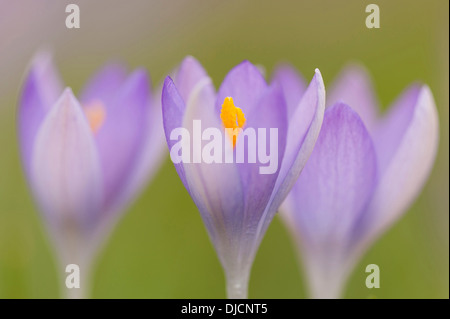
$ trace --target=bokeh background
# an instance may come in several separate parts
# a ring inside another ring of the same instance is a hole
[[[44,227],[28,190],[21,168],[16,132],[15,112],[21,82],[30,59],[39,48],[51,48],[65,82],[77,92],[92,73],[108,60],[123,59],[132,67],[143,66],[149,69],[155,86],[188,54],[195,56],[206,67],[217,88],[228,70],[244,59],[265,66],[268,76],[279,61],[290,61],[309,81],[316,67],[320,68],[327,86],[347,62],[362,62],[371,72],[381,106],[384,110],[409,83],[418,79],[429,85],[435,97],[440,119],[440,145],[434,169],[423,191],[404,217],[387,232],[368,252],[355,269],[345,293],[345,298],[449,298],[449,290],[449,7],[448,0],[420,1],[324,1],[226,1],[196,0],[162,1],[134,0],[94,1],[0,0],[0,298],[56,298],[60,296],[55,258]],[[160,171],[120,221],[96,264],[92,296],[96,298],[225,298],[224,276],[199,214],[167,157]],[[263,241],[255,261],[251,277],[249,294],[250,298],[306,298],[307,294],[304,276],[300,273],[294,247],[280,219],[276,216]],[[370,290],[365,287],[365,265],[377,263],[381,270],[381,288]],[[65,6],[70,3],[79,4],[81,12],[81,29],[65,28]],[[365,28],[365,6],[375,2],[380,6],[381,29]]]

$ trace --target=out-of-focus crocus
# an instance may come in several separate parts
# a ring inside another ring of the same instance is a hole
[[[376,239],[404,213],[423,187],[434,163],[438,142],[438,117],[432,94],[426,85],[412,85],[402,94],[385,115],[380,116],[368,76],[361,67],[351,66],[345,70],[329,91],[326,104],[336,103],[326,109],[322,128],[314,150],[300,177],[281,207],[282,214],[299,247],[308,279],[311,296],[315,298],[340,298],[347,278],[362,255]]]
[[[130,76],[124,67],[118,64],[107,65],[92,78],[82,91],[78,100],[69,88],[64,89],[49,53],[41,53],[34,58],[22,89],[18,113],[18,130],[24,169],[33,194],[48,227],[64,271],[67,264],[77,264],[80,268],[81,288],[68,290],[75,297],[82,297],[85,290],[90,266],[97,250],[126,206],[141,189],[157,168],[164,155],[164,135],[161,120],[162,116],[159,97],[153,98],[149,90],[149,79],[145,70],[136,70]]]
[[[259,163],[253,163],[249,160],[243,163],[236,161],[232,163],[195,161],[196,153],[200,158],[201,146],[190,147],[190,151],[194,158],[193,162],[173,162],[182,181],[198,208],[225,272],[227,284],[227,293],[229,298],[246,298],[250,271],[257,250],[265,232],[275,213],[296,180],[312,150],[320,130],[325,104],[325,94],[323,82],[320,72],[316,70],[314,77],[302,96],[292,108],[288,109],[280,84],[276,81],[268,85],[258,69],[246,60],[231,70],[216,93],[210,78],[200,64],[193,57],[187,57],[182,63],[173,80],[168,76],[165,81],[162,96],[163,119],[167,142],[173,159],[172,148],[178,143],[173,133],[179,128],[184,128],[193,135],[198,134],[205,139],[205,134],[195,132],[195,121],[200,121],[202,128],[213,128],[219,130],[226,128],[241,129],[239,135],[230,139],[224,134],[224,153],[234,155],[243,147],[246,155],[250,138],[246,139],[245,133],[247,129],[277,129],[278,135],[276,141],[278,149],[275,155],[278,165],[272,173],[261,173]],[[269,142],[264,139],[263,143],[267,151]]]

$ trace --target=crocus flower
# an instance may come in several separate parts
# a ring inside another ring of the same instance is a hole
[[[225,272],[227,283],[227,293],[230,298],[246,298],[250,270],[257,250],[265,232],[276,211],[297,178],[312,150],[321,126],[325,104],[325,94],[323,82],[320,72],[316,70],[314,77],[302,96],[295,105],[287,105],[278,79],[268,86],[258,69],[249,62],[245,61],[233,68],[228,74],[216,93],[210,78],[200,64],[193,57],[187,57],[182,63],[173,80],[168,76],[165,81],[162,94],[163,119],[167,142],[170,150],[178,143],[171,133],[181,127],[194,134],[193,124],[194,120],[200,120],[203,128],[215,128],[220,130],[224,128],[243,129],[242,134],[249,128],[274,128],[278,130],[278,151],[276,155],[278,166],[272,174],[260,174],[259,163],[231,163],[174,161],[175,167],[184,185],[197,206]],[[238,136],[231,139],[224,134],[223,140],[225,153],[232,154],[241,147],[248,148],[245,137]]]
[[[123,66],[116,64],[107,65],[91,79],[82,91],[79,100],[73,95],[71,88],[64,89],[49,54],[41,53],[36,56],[32,63],[20,96],[18,115],[18,129],[24,169],[33,194],[48,227],[64,271],[67,264],[76,264],[80,267],[81,289],[71,289],[73,293],[81,294],[86,285],[86,280],[93,257],[112,226],[130,201],[140,190],[156,169],[164,153],[164,135],[161,122],[161,111],[159,99],[154,99],[149,90],[149,79],[147,73],[140,69],[129,75]]]
[[[336,103],[326,109],[322,128],[314,150],[301,175],[281,208],[282,214],[298,245],[308,280],[311,296],[317,298],[336,298],[340,296],[347,278],[362,255],[376,239],[404,213],[423,187],[431,170],[436,155],[438,140],[438,117],[432,94],[426,85],[411,85],[389,109],[388,113],[380,116],[368,77],[361,67],[351,66],[344,71],[328,94],[327,104]]]

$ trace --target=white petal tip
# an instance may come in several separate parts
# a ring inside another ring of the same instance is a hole
[[[431,90],[428,85],[424,84],[422,86],[421,84],[420,91],[420,95],[425,95],[425,96],[433,98],[433,94],[432,94]]]
[[[315,70],[315,74],[314,78],[316,79],[318,86],[319,90],[323,92],[325,92],[325,88],[322,75],[319,69],[317,67]]]
[[[187,55],[183,60],[181,64],[199,64],[198,60],[193,56],[191,55]]]
[[[325,87],[324,86],[322,75],[319,69],[317,67],[315,70],[315,76],[314,76],[318,82],[321,87]]]
[[[66,87],[57,102],[57,105],[59,102],[66,101],[74,102],[74,100],[77,101],[75,96],[74,95],[72,90],[70,87]]]
[[[68,96],[72,95],[73,97],[73,92],[71,88],[70,87],[66,87],[63,92],[63,95],[68,95]]]
[[[52,61],[54,55],[52,50],[48,48],[41,48],[35,53],[32,59],[32,64],[37,63],[48,63]]]
[[[425,84],[420,87],[420,89],[416,103],[423,108],[424,107],[428,109],[433,109],[431,110],[437,111],[435,101],[432,93],[431,90],[428,85]]]

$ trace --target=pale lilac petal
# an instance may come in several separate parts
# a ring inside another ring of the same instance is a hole
[[[293,67],[287,64],[284,64],[277,67],[272,80],[278,82],[282,86],[288,109],[287,113],[289,118],[293,115],[295,110],[299,104],[302,96],[306,90],[307,86],[304,79],[301,76]]]
[[[278,176],[285,152],[287,136],[288,118],[287,118],[285,101],[281,87],[276,83],[271,85],[265,93],[261,97],[257,107],[258,112],[254,112],[251,116],[247,116],[247,120],[244,129],[254,129],[256,134],[256,143],[254,151],[256,154],[256,163],[249,163],[247,155],[245,153],[245,163],[239,164],[238,165],[242,181],[245,201],[245,219],[242,224],[246,227],[241,231],[254,236],[265,209],[273,192],[274,187]],[[272,146],[277,145],[273,155],[272,163],[260,163],[257,150],[260,146],[257,140],[261,137],[259,129],[265,129],[266,139],[265,154],[269,154]],[[246,145],[247,153],[251,148],[248,142],[248,138],[241,135],[237,140],[235,152],[239,149],[241,142]],[[271,130],[276,129],[277,139],[271,142],[270,135],[275,133]]]
[[[162,91],[162,104],[163,126],[169,151],[176,142],[175,140],[171,140],[170,137],[172,130],[182,127],[186,105],[194,88],[203,80],[210,81],[210,80],[206,72],[198,61],[193,56],[188,56],[183,60],[174,77],[176,84],[174,82],[169,76],[165,79]],[[189,193],[189,187],[185,177],[184,169],[182,163],[174,163],[177,172]]]
[[[125,200],[123,192],[130,177],[130,172],[136,163],[138,157],[139,151],[148,123],[147,113],[149,92],[149,81],[147,73],[142,70],[138,70],[132,73],[118,93],[115,101],[106,111],[106,115],[104,123],[97,133],[95,138],[98,146],[104,179],[104,184],[105,198],[104,207],[107,212],[115,211],[117,207],[121,208],[121,203]]]
[[[61,97],[46,117],[37,134],[32,158],[31,171],[31,185],[39,205],[51,227],[59,231],[67,239],[73,236],[89,236],[96,226],[101,209],[102,191],[102,183],[101,172],[98,155],[90,128],[80,105],[72,93],[70,89],[66,89]]]
[[[326,110],[321,132],[311,155],[291,193],[298,208],[295,217],[302,236],[307,243],[309,247],[333,246],[348,242],[352,227],[368,201],[372,192],[376,179],[376,155],[372,141],[364,125],[358,115],[346,105],[338,103]]]
[[[179,93],[172,80],[168,75],[164,82],[162,93],[161,101],[162,105],[163,125],[164,130],[169,151],[170,151],[177,141],[171,139],[171,132],[176,129],[182,127],[185,107],[186,109],[185,103]],[[189,186],[186,180],[184,169],[182,163],[174,163],[175,168],[178,174],[184,185],[190,194]]]
[[[192,130],[193,120],[200,120],[203,129],[211,127],[220,128],[219,115],[215,113],[214,105],[215,99],[215,93],[210,77],[204,77],[191,88],[191,92],[187,93],[189,99],[185,102],[180,95],[178,90],[171,78],[167,77],[164,83],[162,95],[163,121],[164,129],[169,152],[177,142],[176,137],[171,139],[172,131],[181,128],[185,128],[189,130],[192,137]],[[176,169],[186,189],[190,192],[190,188],[185,175],[185,169],[183,163],[174,163]],[[189,108],[185,107],[188,103]],[[191,160],[192,158],[192,148],[191,151]]]
[[[207,206],[206,210],[200,209],[206,224],[214,223],[215,225],[208,229],[213,237],[213,243],[217,232],[222,233],[236,233],[235,225],[229,225],[231,221],[239,219],[239,212],[242,216],[242,208],[237,208],[237,206],[243,206],[243,200],[239,172],[236,165],[223,163],[204,163],[202,154],[198,154],[200,163],[194,163],[195,151],[194,147],[191,143],[191,163],[183,163],[184,170],[186,174],[186,179],[195,202],[200,206]],[[215,97],[212,87],[211,81],[202,81],[194,88],[186,107],[182,126],[187,129],[190,133],[192,144],[198,141],[194,135],[193,120],[201,120],[201,130],[203,131],[208,128],[220,129],[221,139],[230,152],[232,146],[226,138],[224,130],[222,129],[219,116],[214,109]],[[206,145],[209,142],[203,142],[202,146]],[[223,232],[226,228],[227,232]]]
[[[43,52],[36,55],[33,60],[22,90],[19,103],[18,116],[19,137],[20,141],[23,162],[26,173],[29,174],[32,150],[35,140],[36,134],[46,114],[54,104],[63,91],[63,85],[53,63],[52,57],[49,53]]]
[[[316,69],[315,74],[292,118],[288,119],[289,123],[288,128],[286,146],[283,160],[281,164],[280,171],[269,202],[260,220],[253,245],[257,247],[261,241],[267,229],[275,214],[295,183],[311,153],[320,131],[322,123],[325,106],[325,91],[323,81],[319,70]]]
[[[208,76],[206,72],[202,66],[195,58],[191,56],[187,56],[182,62],[179,67],[174,78],[174,82],[181,97],[186,103],[189,99],[190,95],[197,84],[199,82]]]
[[[244,216],[244,194],[237,166],[233,164],[219,163],[205,163],[202,158],[200,163],[184,163],[183,166],[189,191],[200,212],[211,239],[217,251],[220,260],[226,270],[241,269],[247,256],[243,251],[246,247],[242,247],[244,233],[242,232]],[[202,131],[208,128],[219,129],[227,151],[231,151],[231,144],[222,128],[219,115],[214,107],[215,96],[211,81],[205,79],[196,85],[190,94],[183,120],[183,127],[189,130],[192,141],[196,140],[193,131],[193,120],[201,120]],[[191,157],[194,161],[194,149],[191,144]]]
[[[147,124],[142,143],[140,147],[138,158],[132,170],[130,179],[125,193],[125,197],[130,199],[138,194],[155,173],[167,154],[162,118],[161,97],[162,86],[155,91],[155,96],[150,96],[149,98],[147,114]]]
[[[177,142],[170,139],[170,133],[173,129],[181,127],[183,122],[184,112],[186,107],[184,101],[180,95],[172,79],[168,75],[164,82],[161,99],[162,107],[163,120],[163,124],[168,145],[169,149]]]
[[[165,157],[167,155],[166,148],[162,117],[161,99],[162,85],[156,91],[154,96],[150,96],[149,106],[147,131],[145,134],[143,145],[141,147],[141,154],[139,155],[139,159],[134,170],[135,182],[136,186],[131,189],[140,189],[145,185],[146,181],[150,180]]]
[[[256,129],[257,141],[260,133],[258,129],[266,128],[266,154],[271,151],[272,164],[259,162],[253,163],[246,162],[241,164],[236,164],[239,170],[242,187],[243,197],[233,198],[229,196],[229,200],[244,200],[244,207],[240,206],[236,213],[230,215],[235,224],[234,228],[226,230],[230,237],[223,243],[224,238],[216,244],[229,283],[228,288],[236,285],[238,292],[242,287],[242,283],[248,282],[250,269],[259,245],[259,236],[263,237],[258,228],[264,217],[264,212],[271,196],[279,171],[285,148],[287,129],[287,121],[285,101],[281,88],[277,85],[272,85],[261,97],[258,107],[259,112],[255,112],[248,118],[244,129]],[[241,143],[248,143],[247,139],[240,135],[237,141],[235,154]],[[269,135],[276,136],[269,129],[277,129],[277,140],[271,140]],[[272,145],[277,145],[277,149],[269,150]],[[231,183],[229,188],[233,188],[236,183]],[[226,201],[227,193],[223,195]],[[251,147],[247,144],[247,150]],[[258,144],[257,149],[262,145]],[[264,175],[261,170],[265,170]]]
[[[278,178],[272,196],[271,203],[266,212],[270,212],[273,215],[284,200],[300,174],[313,149],[321,128],[322,124],[325,106],[325,90],[322,77],[320,71],[316,69],[315,74],[300,102],[294,114],[289,120],[286,149]],[[267,227],[267,224],[260,227]]]
[[[123,65],[119,63],[109,63],[96,73],[87,83],[82,90],[80,96],[80,101],[84,106],[100,101],[108,107],[113,103],[117,93],[125,82],[127,78],[127,68]]]
[[[351,269],[348,263],[351,249],[357,239],[353,237],[353,230],[364,213],[377,181],[376,162],[376,155],[372,141],[363,123],[357,114],[346,105],[339,103],[327,109],[320,134],[311,156],[287,199],[287,205],[283,205],[283,215],[299,241],[313,297],[337,297],[342,288],[342,284]]]
[[[389,132],[395,147],[390,146],[388,140],[378,137],[377,152],[390,152],[388,156],[389,160],[384,162],[380,174],[380,180],[368,209],[368,216],[370,216],[368,231],[365,235],[365,240],[361,242],[361,250],[365,247],[404,213],[418,195],[425,183],[431,171],[437,153],[439,134],[437,109],[430,89],[425,85],[418,89],[414,86],[406,92],[393,107],[381,126],[385,131],[383,136]]]
[[[216,109],[219,115],[223,104],[225,97],[232,97],[234,101],[235,106],[241,108],[245,115],[252,114],[253,112],[257,112],[258,103],[260,98],[267,88],[265,80],[257,67],[256,67],[248,61],[244,61],[232,69],[227,75],[221,85],[217,95]]]
[[[372,134],[377,151],[379,165],[380,171],[384,171],[389,164],[398,148],[402,140],[406,130],[407,130],[413,118],[414,112],[421,88],[420,86],[415,84],[405,90],[389,109],[388,113],[381,119],[377,122]]]
[[[372,82],[368,73],[364,67],[356,64],[353,64],[348,66],[337,76],[327,94],[327,106],[330,106],[337,102],[344,102],[353,108],[361,117],[370,133],[372,133],[377,121],[378,113],[378,102],[374,94]]]

